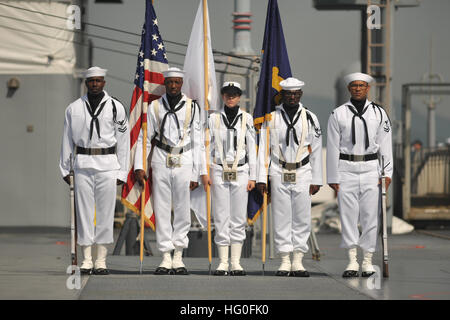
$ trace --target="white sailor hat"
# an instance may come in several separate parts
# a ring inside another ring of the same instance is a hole
[[[168,70],[162,71],[164,78],[176,77],[183,78],[185,73],[184,71],[179,69],[180,68],[173,67],[169,67]]]
[[[96,77],[105,77],[107,70],[108,69],[103,69],[99,67],[95,66],[90,68],[85,71],[85,78]]]
[[[356,72],[357,73],[353,73],[346,75],[344,78],[344,82],[346,83],[347,87],[351,82],[356,81],[363,81],[369,84],[373,81],[374,81],[374,78],[367,74]]]
[[[292,77],[290,77],[280,82],[279,84],[283,90],[289,91],[292,90],[300,90],[305,84],[304,82]]]
[[[222,88],[231,87],[235,87],[239,89],[241,89],[241,85],[237,82],[230,81],[228,82],[224,82]]]

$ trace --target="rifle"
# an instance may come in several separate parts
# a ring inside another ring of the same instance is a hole
[[[381,202],[382,214],[382,238],[383,260],[383,277],[387,278],[389,277],[388,260],[388,253],[387,230],[387,223],[386,200],[386,182],[384,161],[384,157],[382,156],[381,188],[382,194]]]
[[[76,244],[77,238],[76,211],[75,199],[74,190],[74,185],[75,181],[74,181],[73,158],[71,153],[70,158],[70,168],[69,177],[70,195],[71,217],[71,258],[72,266],[75,267],[77,266],[77,248]],[[72,272],[76,271],[73,267]]]
[[[262,274],[264,277],[265,273],[266,251],[266,241],[267,219],[267,215],[268,195],[268,190],[266,190],[267,192],[264,192],[263,197],[263,213],[262,240]],[[265,158],[264,162],[266,170],[267,176],[266,183],[267,189],[268,187],[268,172],[269,164],[270,140],[270,128],[268,125],[266,133],[266,141]]]

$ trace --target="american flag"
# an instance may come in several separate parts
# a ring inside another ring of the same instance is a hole
[[[165,93],[164,80],[162,72],[168,69],[168,63],[164,44],[159,32],[158,21],[151,0],[146,0],[146,5],[145,22],[142,31],[141,40],[141,44],[137,59],[137,65],[134,83],[135,87],[133,93],[130,108],[130,117],[129,121],[130,125],[130,170],[128,174],[127,182],[122,189],[122,203],[134,212],[140,214],[141,210],[141,188],[135,179],[134,174],[134,165],[135,153],[138,137],[142,127],[142,124],[147,122],[147,109],[150,102],[160,97]],[[150,174],[145,186],[145,224],[155,230],[155,218],[151,204],[150,198],[151,194],[151,178]]]

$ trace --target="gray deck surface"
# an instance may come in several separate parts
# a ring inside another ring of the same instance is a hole
[[[445,237],[436,237],[418,232],[414,232],[406,235],[394,235],[389,237],[390,259],[389,263],[390,279],[372,279],[358,278],[349,280],[343,279],[341,275],[347,263],[345,250],[339,248],[340,235],[335,233],[319,233],[317,236],[322,255],[321,261],[312,261],[310,253],[305,256],[304,265],[311,274],[311,278],[285,278],[273,276],[279,265],[279,259],[267,259],[265,266],[265,277],[261,273],[262,268],[259,244],[253,247],[253,257],[242,259],[241,263],[248,275],[244,277],[217,277],[208,275],[208,258],[183,258],[190,274],[186,276],[157,276],[152,274],[155,268],[160,264],[161,258],[154,248],[154,239],[150,242],[155,256],[144,257],[144,275],[139,275],[139,256],[108,256],[109,276],[81,276],[81,289],[68,289],[65,284],[69,276],[65,271],[70,264],[69,251],[69,234],[60,230],[14,230],[2,229],[0,233],[0,299],[61,299],[75,300],[107,299],[196,300],[387,300],[450,300],[450,240],[446,239],[448,233],[440,232]],[[378,252],[374,258],[374,263],[381,266],[381,257]],[[212,269],[218,265],[218,258],[213,258]]]

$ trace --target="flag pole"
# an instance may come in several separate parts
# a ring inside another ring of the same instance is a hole
[[[208,44],[207,33],[208,29],[207,22],[207,0],[203,0],[203,39],[204,61],[204,82],[205,102],[206,120],[209,109],[208,95],[209,85],[208,55]],[[208,249],[209,271],[210,276],[211,274],[212,254],[211,231],[211,207],[210,190],[210,186],[208,185],[206,186],[207,208],[207,220],[208,242]],[[209,154],[210,150],[209,141],[209,129],[210,128],[206,127],[205,135],[206,135],[205,147],[206,151],[206,156],[207,170],[208,178],[210,175]]]
[[[145,193],[146,185],[147,181],[144,181],[143,189],[141,195],[141,205],[140,228],[140,269],[139,271],[141,275],[143,272],[143,255],[145,223],[144,214],[145,216]],[[146,175],[147,171],[147,119],[141,119],[142,123],[141,127],[143,131],[143,169]],[[148,102],[143,101],[143,108],[146,112],[141,113],[146,117],[148,109]],[[152,5],[154,4],[154,0],[152,0]],[[144,87],[146,84],[144,81]]]
[[[262,275],[264,276],[265,272],[266,252],[266,239],[267,219],[267,215],[268,189],[267,190],[267,191],[263,193],[263,218],[262,239]],[[265,163],[266,172],[268,172],[268,159],[270,144],[270,128],[268,127],[267,126],[266,137],[265,161]],[[268,187],[268,182],[266,179],[266,183],[267,189]]]
[[[145,179],[141,195],[141,201],[140,232],[140,265],[139,272],[142,276],[143,270],[143,256],[144,244],[145,218],[144,220],[145,214],[145,208],[146,186],[147,182]],[[143,140],[142,138],[143,148],[143,169],[146,175],[147,173],[147,121],[148,101],[143,100],[143,106],[142,110],[143,110],[142,114],[143,116],[141,120],[142,122]],[[144,80],[144,92],[148,92],[148,85]],[[154,4],[154,0],[152,0],[152,5]]]
[[[144,183],[141,195],[141,205],[140,228],[140,267],[139,271],[141,275],[143,272],[143,259],[144,237],[144,228],[145,222],[144,218],[145,212],[145,207],[146,185],[147,181],[144,181]],[[143,137],[143,169],[146,174],[147,172],[147,123],[146,119],[141,119],[142,123]],[[144,106],[143,110],[146,110],[148,107],[148,102],[143,101]],[[143,112],[141,116],[147,116],[147,112]],[[145,82],[144,85],[145,87]]]

